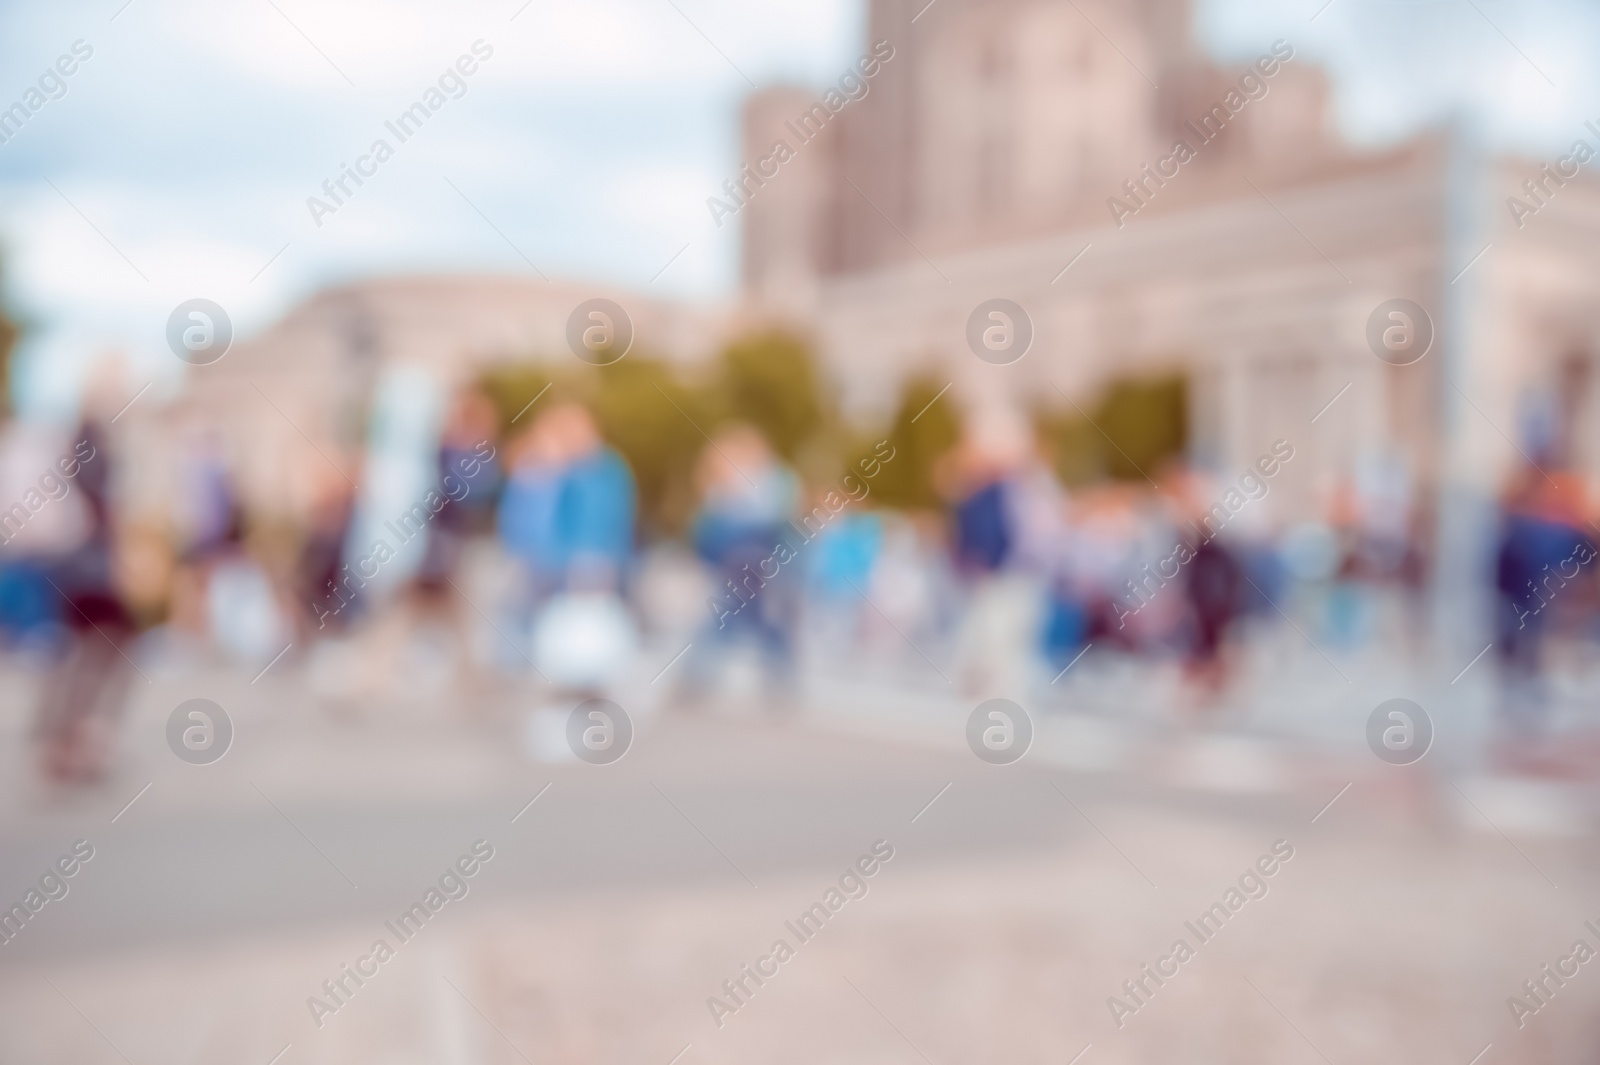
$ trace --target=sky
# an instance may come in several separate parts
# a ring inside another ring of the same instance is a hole
[[[739,104],[752,85],[832,83],[864,47],[865,0],[462,0],[456,3],[365,0],[0,0],[0,109],[46,80],[46,101],[0,149],[0,262],[7,306],[28,326],[12,379],[21,407],[34,412],[69,411],[85,368],[105,350],[118,349],[170,390],[184,369],[164,346],[166,317],[179,302],[203,296],[227,308],[239,337],[259,331],[318,288],[358,277],[407,272],[511,272],[600,281],[698,301],[731,298],[737,281],[737,226],[713,227],[704,202],[736,168]],[[1202,0],[1197,35],[1218,60],[1248,60],[1279,36],[1332,74],[1339,127],[1357,144],[1389,144],[1464,108],[1477,116],[1491,143],[1538,156],[1561,152],[1600,111],[1590,56],[1600,40],[1600,12],[1573,0]],[[385,128],[478,43],[479,61],[421,131],[401,145]],[[307,203],[382,136],[398,147],[335,211],[314,215]],[[46,73],[77,46],[79,59],[59,82]]]

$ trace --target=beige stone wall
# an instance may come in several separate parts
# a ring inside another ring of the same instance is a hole
[[[825,289],[820,336],[852,408],[881,414],[904,376],[925,368],[949,377],[969,402],[1054,400],[1084,402],[1113,378],[1178,369],[1196,381],[1199,447],[1225,467],[1243,466],[1278,436],[1295,441],[1320,479],[1364,451],[1423,445],[1407,431],[1428,414],[1425,389],[1392,411],[1391,377],[1364,344],[1364,323],[1373,306],[1395,294],[1428,294],[1437,277],[1440,213],[1437,157],[1417,156],[1384,168],[1315,186],[1270,187],[1270,203],[1236,175],[1232,194],[1206,205],[1141,215],[1121,230],[1103,225],[997,249],[935,258],[831,280]],[[1027,357],[1000,368],[981,362],[965,347],[965,320],[975,304],[998,295],[1019,302],[1033,318],[1037,336]],[[1348,382],[1352,389],[1314,426],[1310,419]],[[1092,247],[1065,274],[1059,273],[1087,244]]]
[[[918,70],[912,238],[932,250],[971,245],[1000,232],[1020,232],[1030,224],[1060,220],[1072,207],[1094,202],[1152,155],[1155,142],[1147,121],[1155,90],[1129,62],[1152,70],[1155,61],[1141,45],[1137,25],[1117,8],[1090,4],[1091,15],[1111,38],[1131,42],[1127,60],[1073,8],[1043,3],[1021,6],[1009,17],[997,19],[990,9],[966,7],[950,13],[916,45],[927,57]]]
[[[436,380],[441,396],[494,364],[529,358],[561,363],[574,359],[565,337],[567,319],[580,302],[596,297],[610,298],[626,308],[635,329],[634,353],[680,362],[702,359],[720,348],[734,319],[725,309],[696,307],[598,285],[512,277],[399,277],[364,282],[323,291],[298,306],[261,335],[239,343],[219,362],[192,374],[191,401],[229,439],[243,493],[255,505],[269,512],[299,513],[306,501],[310,483],[332,462],[359,482],[359,454],[366,442],[366,417],[373,390],[384,375],[402,367],[418,367]]]

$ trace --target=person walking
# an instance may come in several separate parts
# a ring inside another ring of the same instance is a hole
[[[75,433],[69,453],[78,461],[75,478],[85,517],[81,536],[50,555],[46,563],[48,578],[63,602],[64,646],[42,688],[35,729],[43,775],[56,784],[90,784],[103,779],[109,769],[117,724],[122,714],[134,668],[130,655],[137,625],[118,588],[116,576],[116,527],[112,493],[113,481],[107,427],[92,396],[85,401],[86,412]]]
[[[964,616],[958,628],[953,681],[964,696],[976,697],[1023,690],[1045,618],[1045,591],[1015,562],[1024,529],[1021,523],[1024,474],[1036,460],[1037,450],[1031,428],[1019,412],[994,408],[974,416],[964,428],[962,440],[940,460],[935,473],[948,503],[951,547],[955,571],[964,588]]]
[[[760,650],[774,705],[787,705],[795,659],[794,641],[801,583],[790,562],[803,546],[802,539],[823,534],[828,527],[819,517],[816,529],[802,533],[789,524],[799,503],[800,483],[755,428],[740,424],[726,428],[701,452],[697,473],[699,504],[691,525],[692,545],[715,581],[710,618],[694,641],[695,650],[687,664],[685,699],[703,698],[728,650],[742,642],[753,642]]]
[[[526,579],[519,614],[531,625],[530,644],[535,668],[559,690],[595,693],[614,683],[631,658],[635,637],[633,621],[622,598],[634,550],[636,490],[632,472],[624,458],[604,441],[591,415],[580,404],[566,403],[549,409],[513,447],[512,468],[498,511],[498,530],[506,549],[522,563]]]
[[[1518,473],[1504,497],[1495,562],[1495,646],[1500,665],[1499,716],[1514,744],[1543,739],[1549,713],[1545,655],[1546,639],[1565,602],[1568,609],[1580,605],[1581,594],[1566,589],[1576,580],[1592,580],[1592,570],[1585,574],[1584,566],[1595,558],[1596,545],[1585,528],[1582,485],[1569,475],[1558,473],[1551,477],[1532,467]]]

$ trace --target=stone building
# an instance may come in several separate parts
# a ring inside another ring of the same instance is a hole
[[[1600,471],[1600,435],[1594,430],[1596,295],[1600,295],[1600,193],[1590,176],[1545,179],[1537,162],[1484,155],[1463,130],[1433,132],[1377,152],[1349,148],[1334,129],[1327,78],[1287,40],[1231,62],[1208,60],[1193,42],[1188,0],[936,0],[870,0],[868,41],[893,45],[863,98],[843,104],[820,135],[801,144],[792,131],[822,96],[786,86],[755,93],[745,107],[745,158],[756,161],[787,138],[795,156],[743,206],[744,278],[749,301],[812,332],[855,409],[881,412],[908,373],[945,377],[969,406],[1084,405],[1111,380],[1174,371],[1187,378],[1193,455],[1222,474],[1243,469],[1274,439],[1289,439],[1301,457],[1271,504],[1282,521],[1323,506],[1336,482],[1375,462],[1425,487],[1453,483],[1482,502],[1536,443],[1544,460]],[[1425,358],[1403,367],[1376,358],[1366,336],[1375,309],[1395,297],[1422,305],[1435,333]],[[1032,346],[1019,361],[995,366],[969,351],[968,318],[982,301],[1014,300],[1032,321]],[[1506,198],[1544,205],[1515,219]]]
[[[446,386],[505,358],[565,357],[565,320],[583,299],[609,295],[628,307],[642,344],[671,359],[705,359],[736,331],[780,321],[811,335],[853,412],[882,418],[913,373],[949,380],[952,396],[970,408],[1085,407],[1111,381],[1177,372],[1187,381],[1191,456],[1220,475],[1235,476],[1280,437],[1296,447],[1295,477],[1280,479],[1262,516],[1281,522],[1311,515],[1362,469],[1396,470],[1416,500],[1489,499],[1527,453],[1595,475],[1600,469],[1595,367],[1600,311],[1600,186],[1586,173],[1481,152],[1463,129],[1430,132],[1380,150],[1353,149],[1334,128],[1328,79],[1288,40],[1224,61],[1206,57],[1193,40],[1189,0],[868,0],[868,33],[857,54],[881,56],[851,98],[815,88],[776,86],[752,93],[743,111],[743,157],[759,170],[781,140],[788,150],[775,175],[747,182],[734,222],[741,227],[743,294],[736,307],[704,308],[579,285],[511,277],[391,278],[321,292],[205,372],[200,405],[225,411],[265,497],[282,500],[296,489],[279,459],[306,436],[328,449],[358,447],[356,420],[384,373],[405,365]],[[1434,336],[1421,361],[1397,366],[1376,357],[1366,334],[1375,310],[1394,298],[1422,306]],[[994,298],[1019,304],[1033,327],[1028,353],[1004,365],[976,358],[966,335],[976,308]],[[1600,150],[1600,132],[1572,131]]]
[[[334,468],[365,483],[355,468],[369,448],[382,453],[386,437],[400,452],[426,448],[451,390],[496,366],[524,360],[569,358],[567,329],[575,307],[597,297],[624,303],[641,348],[671,362],[694,361],[724,344],[731,319],[725,311],[695,307],[601,286],[526,276],[380,277],[327,289],[301,303],[263,333],[239,344],[216,364],[197,368],[184,406],[203,421],[208,410],[229,443],[227,460],[255,509],[298,515],[306,512],[316,477]]]

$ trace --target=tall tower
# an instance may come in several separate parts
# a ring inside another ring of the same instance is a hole
[[[1146,72],[1160,85],[1164,82],[1163,74],[1175,67],[1186,65],[1198,56],[1192,34],[1192,0],[1136,0],[1134,6],[1149,50],[1157,68]]]
[[[760,91],[747,98],[742,117],[742,163],[758,174],[776,169],[778,173],[755,189],[742,212],[742,279],[746,293],[765,311],[804,320],[815,307],[821,275],[827,271],[838,140],[837,128],[829,126],[803,144],[795,132],[797,122],[816,101],[813,91],[785,85]]]
[[[865,95],[838,111],[820,137],[795,145],[798,157],[744,209],[746,289],[763,299],[795,289],[798,278],[857,273],[946,251],[1022,239],[1087,218],[1115,176],[1133,172],[1151,154],[1160,120],[1160,99],[1145,71],[1172,80],[1175,90],[1218,75],[1191,49],[1188,0],[1086,0],[1070,5],[1041,0],[869,0],[868,34],[861,49],[880,58]],[[774,90],[754,94],[744,111],[745,162],[766,152],[816,101],[803,90]],[[1174,131],[1186,110],[1175,104],[1168,108]]]
[[[871,80],[869,93],[840,118],[838,157],[833,183],[836,206],[828,239],[828,264],[834,271],[849,272],[913,254],[896,228],[909,233],[916,223],[913,161],[915,157],[916,107],[920,35],[926,31],[925,23],[937,16],[937,4],[914,24],[913,20],[928,0],[871,0],[865,51],[886,40],[895,52]]]

